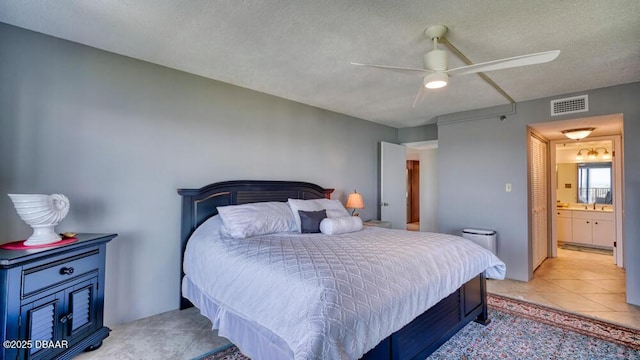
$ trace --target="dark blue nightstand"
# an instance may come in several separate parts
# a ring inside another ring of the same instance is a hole
[[[0,359],[69,359],[82,351],[96,349],[109,334],[110,329],[103,325],[104,289],[106,244],[118,234],[77,234],[77,241],[70,244],[38,249],[20,250],[0,250],[0,287],[2,294],[0,301],[0,336],[3,341],[3,346],[0,350]]]

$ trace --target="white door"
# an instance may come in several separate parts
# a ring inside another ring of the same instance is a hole
[[[390,222],[393,229],[406,229],[406,223],[407,219],[406,214],[407,193],[406,182],[406,146],[383,142],[381,142],[381,200],[380,204],[381,208],[381,220]]]
[[[548,196],[547,177],[547,144],[532,134],[530,135],[530,156],[529,163],[531,220],[532,264],[534,270],[547,258],[548,252],[548,240],[547,234],[548,230],[547,221],[547,201]]]

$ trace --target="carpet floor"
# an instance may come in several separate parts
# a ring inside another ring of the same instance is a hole
[[[431,355],[428,359],[563,359],[640,359],[640,331],[561,311],[501,296],[490,294],[488,298],[491,323],[485,326],[472,322],[467,325]],[[198,360],[249,360],[234,346],[230,344],[202,356]]]

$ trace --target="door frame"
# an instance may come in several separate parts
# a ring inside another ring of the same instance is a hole
[[[438,164],[437,160],[438,140],[425,140],[427,141],[409,142],[401,143],[409,149],[417,150],[419,154],[420,168],[421,166],[420,175],[420,231],[427,232],[439,232],[438,225]]]

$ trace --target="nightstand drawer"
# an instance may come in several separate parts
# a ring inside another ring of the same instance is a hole
[[[99,250],[95,250],[86,253],[80,254],[51,263],[28,269],[23,270],[23,282],[22,293],[25,297],[31,294],[54,286],[59,283],[64,282],[93,271],[98,271],[100,264]]]

